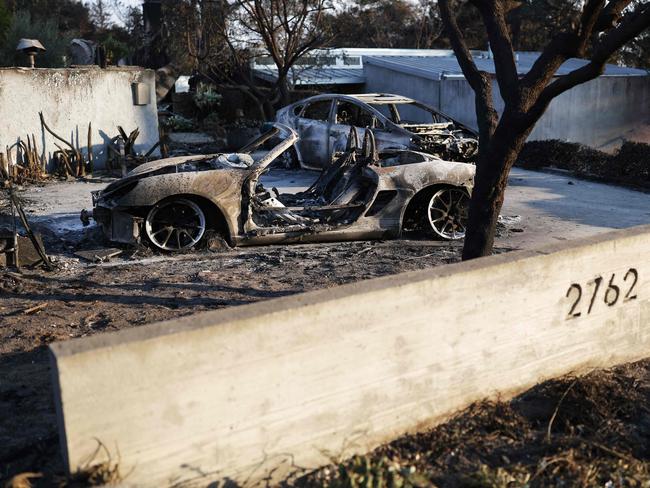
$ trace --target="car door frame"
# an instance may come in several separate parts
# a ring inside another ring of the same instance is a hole
[[[295,119],[295,129],[300,135],[300,140],[296,142],[295,149],[302,167],[306,169],[312,169],[319,170],[325,167],[331,161],[331,157],[328,150],[325,151],[325,155],[323,157],[323,151],[317,151],[313,154],[310,154],[315,151],[304,150],[303,144],[309,140],[304,135],[305,127],[323,125],[323,131],[321,141],[321,147],[328,147],[329,136],[329,132],[332,120],[332,113],[336,98],[324,96],[305,101],[302,109]],[[329,100],[330,104],[327,121],[305,118],[304,115],[307,110],[312,104]],[[320,137],[313,138],[317,141]]]
[[[334,150],[333,140],[337,140],[340,134],[349,133],[350,126],[336,123],[339,102],[347,102],[370,114],[383,127],[371,127],[377,144],[377,149],[381,151],[388,148],[397,149],[408,149],[411,136],[405,131],[388,119],[380,112],[364,102],[351,97],[340,97],[336,99],[331,111],[331,119],[329,141],[328,146],[330,150],[329,158],[332,159]],[[355,126],[360,139],[362,140],[365,134],[366,127]],[[339,134],[333,135],[331,131],[335,127],[339,129]],[[340,142],[337,147],[341,146]],[[341,147],[345,147],[344,143]]]
[[[328,160],[332,162],[335,152],[344,150],[347,145],[347,140],[352,126],[337,123],[338,106],[344,102],[350,103],[362,109],[355,99],[345,97],[336,97],[331,108],[327,147],[328,147]],[[365,128],[355,126],[359,140],[363,140],[365,133]]]
[[[383,128],[372,127],[376,142],[378,151],[389,149],[409,149],[412,135],[397,124],[388,118],[378,110],[365,102],[358,101],[358,104],[364,109],[374,115],[375,119],[382,124]]]

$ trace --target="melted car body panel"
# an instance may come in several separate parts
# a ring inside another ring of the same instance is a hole
[[[416,194],[432,186],[441,185],[461,188],[469,193],[473,187],[474,165],[444,161],[425,153],[408,150],[394,150],[378,155],[372,131],[366,131],[363,148],[357,147],[359,138],[354,129],[347,137],[345,150],[334,155],[334,160],[308,190],[294,194],[275,194],[260,185],[260,177],[269,170],[271,163],[296,145],[298,137],[294,130],[276,123],[271,130],[261,135],[258,141],[236,153],[166,159],[140,166],[126,177],[108,186],[104,191],[93,195],[95,220],[101,224],[110,240],[135,243],[146,237],[143,227],[151,210],[172,198],[193,199],[212,222],[218,217],[226,224],[229,241],[235,245],[246,245],[291,242],[313,242],[396,237],[401,233],[405,209]],[[255,152],[257,159],[250,155],[265,143],[265,152]]]
[[[276,116],[277,121],[294,129],[303,140],[297,145],[296,154],[301,167],[310,169],[326,167],[331,161],[333,154],[345,147],[345,139],[351,127],[355,127],[363,138],[366,128],[372,128],[379,150],[400,149],[420,150],[440,158],[463,162],[473,162],[478,152],[478,136],[476,132],[438,110],[410,98],[387,94],[362,94],[358,95],[324,94],[305,99],[279,110]],[[331,107],[326,118],[317,110],[310,109],[329,102]],[[431,118],[427,121],[423,120],[414,121],[403,119],[402,115],[409,115],[409,112],[420,112],[419,119]]]

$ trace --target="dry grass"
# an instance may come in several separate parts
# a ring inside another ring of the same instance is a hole
[[[60,487],[71,488],[94,486],[108,486],[118,484],[124,479],[120,472],[119,457],[119,451],[115,462],[110,452],[102,442],[97,439],[97,447],[94,452],[79,470],[70,477],[60,482]]]
[[[608,487],[650,487],[650,413],[648,401],[650,397],[650,360],[605,371],[599,371],[580,378],[568,377],[543,383],[509,402],[484,402],[475,404],[448,422],[424,433],[403,437],[365,456],[359,456],[318,471],[297,481],[297,485],[306,486],[388,488],[429,486],[450,487],[527,487],[556,486],[579,487],[603,486]]]
[[[5,484],[5,488],[32,488],[33,486],[32,481],[39,478],[43,477],[43,473],[25,472],[26,473],[21,473],[13,477]]]

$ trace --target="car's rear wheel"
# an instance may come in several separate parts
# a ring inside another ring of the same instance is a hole
[[[204,236],[206,229],[206,217],[200,206],[191,200],[182,198],[163,201],[150,209],[145,221],[145,231],[148,239],[154,246],[162,250],[176,252],[187,250],[197,245]]]
[[[456,188],[445,188],[439,190],[433,194],[429,201],[427,212],[428,221],[434,233],[440,237],[449,240],[457,240],[465,237],[470,199],[469,194],[464,189]]]

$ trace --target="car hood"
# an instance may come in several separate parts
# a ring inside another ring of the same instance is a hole
[[[241,153],[218,154],[185,156],[163,159],[142,164],[127,174],[127,176],[111,183],[101,193],[101,198],[109,198],[117,192],[124,193],[125,189],[131,189],[141,180],[156,176],[175,177],[182,173],[192,173],[212,171],[219,172],[238,172],[251,173],[254,160],[249,154]]]
[[[217,154],[210,155],[203,155],[199,156],[195,155],[175,157],[151,161],[138,166],[129,172],[127,176],[137,176],[152,172],[168,167],[174,166],[188,161],[202,159],[210,159],[220,156]]]
[[[141,178],[153,174],[158,174],[162,172],[167,168],[178,168],[170,172],[182,172],[216,170],[251,170],[256,161],[251,155],[243,153],[217,153],[219,154],[186,156],[165,159],[142,164],[130,172],[126,178]]]

